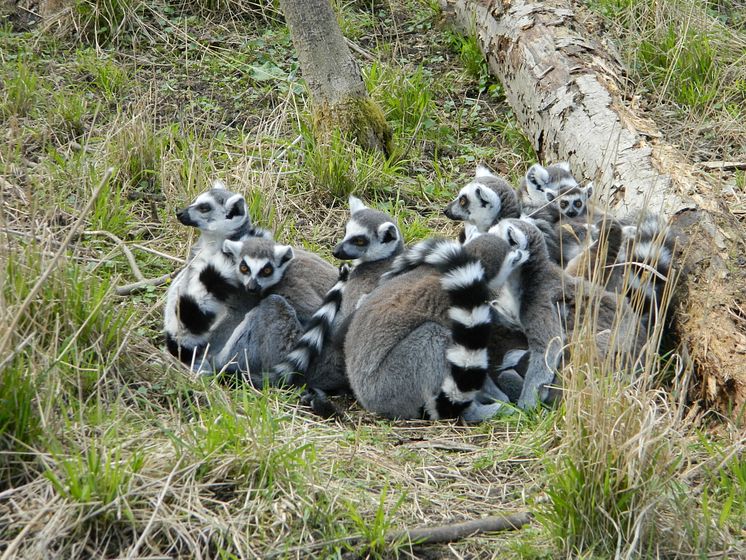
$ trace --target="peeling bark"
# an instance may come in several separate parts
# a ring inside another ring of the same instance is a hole
[[[695,366],[697,383],[691,388],[692,396],[734,418],[743,418],[746,393],[746,273],[743,258],[746,242],[743,228],[719,199],[720,184],[696,171],[680,152],[665,143],[653,122],[634,113],[620,93],[624,71],[621,64],[597,42],[585,35],[569,4],[562,0],[539,2],[520,0],[439,0],[445,11],[461,31],[475,35],[493,74],[502,82],[508,101],[542,161],[569,161],[574,171],[593,181],[601,196],[620,217],[643,208],[662,213],[674,227],[688,234],[675,314],[677,335]]]

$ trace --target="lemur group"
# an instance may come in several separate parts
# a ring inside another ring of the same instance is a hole
[[[675,238],[658,216],[647,212],[619,218],[601,210],[591,200],[593,185],[580,186],[566,163],[530,166],[518,189],[480,164],[473,178],[443,210],[448,219],[465,222],[459,239],[430,238],[406,248],[396,220],[352,195],[349,200],[350,215],[342,238],[331,254],[345,263],[338,268],[311,252],[277,242],[269,231],[253,227],[245,199],[219,181],[176,215],[181,223],[201,230],[187,264],[170,285],[165,308],[165,335],[168,350],[195,373],[237,380],[258,386],[305,387],[304,399],[320,413],[328,409],[328,394],[351,393],[365,410],[390,418],[461,419],[470,423],[560,399],[563,371],[573,352],[605,364],[616,373],[640,374],[647,353],[657,351],[652,334],[664,306]]]

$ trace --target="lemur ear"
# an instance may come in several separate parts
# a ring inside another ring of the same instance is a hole
[[[537,163],[529,167],[525,177],[527,182],[535,186],[540,191],[542,191],[544,187],[549,180],[549,172],[541,164]]]
[[[229,239],[226,239],[223,244],[222,250],[227,256],[232,257],[235,261],[240,255],[241,251],[243,247],[243,243],[238,241],[234,241]]]
[[[227,186],[226,185],[223,181],[219,179],[215,179],[212,183],[211,187],[215,189],[220,189],[227,190]]]
[[[593,192],[594,186],[593,182],[590,182],[586,185],[585,190],[587,198],[589,198],[591,197]]]
[[[491,177],[495,177],[494,173],[485,165],[481,163],[477,165],[475,176],[476,178]]]
[[[226,219],[232,219],[232,218],[246,215],[246,203],[244,198],[241,194],[236,194],[228,199],[226,202]]]
[[[389,243],[395,241],[399,239],[397,228],[392,222],[387,222],[378,227],[378,234],[379,240],[383,243]]]
[[[274,248],[275,256],[278,262],[278,267],[284,266],[290,262],[294,257],[294,252],[291,246],[277,245]]]
[[[483,191],[480,187],[476,187],[475,192],[475,194],[480,203],[481,206],[484,207],[488,206],[491,202],[482,195]]]
[[[351,214],[354,214],[362,210],[367,208],[362,200],[350,194],[349,201],[349,205]]]
[[[570,165],[568,162],[563,161],[556,164],[555,165],[561,169],[569,173],[571,172]]]
[[[546,191],[545,194],[547,201],[549,202],[553,201],[556,197],[555,193],[551,191]]]

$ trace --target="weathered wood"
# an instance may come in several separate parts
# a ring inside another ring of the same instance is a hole
[[[722,186],[695,169],[677,149],[665,143],[653,122],[634,113],[620,93],[624,70],[619,62],[596,41],[585,34],[570,5],[562,0],[535,2],[520,0],[439,0],[445,11],[461,31],[475,35],[493,73],[503,84],[508,102],[543,161],[569,161],[573,170],[594,182],[603,199],[620,217],[643,208],[659,212],[688,234],[676,313],[677,333],[696,369],[695,396],[733,417],[742,416],[746,399],[746,318],[743,309],[746,298],[746,264],[743,260],[746,238],[742,227],[717,196]]]

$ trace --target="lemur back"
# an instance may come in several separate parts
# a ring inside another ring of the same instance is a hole
[[[225,366],[214,359],[235,327],[249,310],[257,303],[258,299],[244,296],[234,278],[230,262],[222,252],[223,241],[227,238],[247,238],[253,236],[271,237],[270,232],[252,227],[246,203],[242,195],[227,191],[221,182],[215,182],[213,188],[198,196],[192,204],[176,213],[180,223],[200,229],[201,236],[190,252],[190,260],[186,267],[178,274],[169,287],[164,315],[164,326],[167,349],[175,356],[198,372],[208,373]]]
[[[506,402],[482,405],[475,398],[484,383],[489,366],[487,347],[491,326],[488,296],[491,282],[502,282],[523,255],[509,252],[506,245],[492,236],[481,236],[463,247],[453,242],[437,246],[429,265],[393,277],[366,299],[351,321],[345,344],[345,357],[350,384],[357,399],[368,410],[391,418],[450,418],[461,416],[468,420],[481,420],[498,412]]]
[[[346,226],[344,239],[332,250],[336,258],[353,261],[353,267],[342,266],[337,282],[328,293],[309,323],[308,327],[286,359],[274,369],[271,376],[275,385],[306,385],[311,389],[323,391],[346,391],[348,387],[344,364],[343,345],[349,320],[362,300],[377,288],[381,276],[388,268],[391,262],[403,249],[402,236],[393,219],[385,213],[366,207],[360,199],[351,196],[349,201],[351,216]]]

